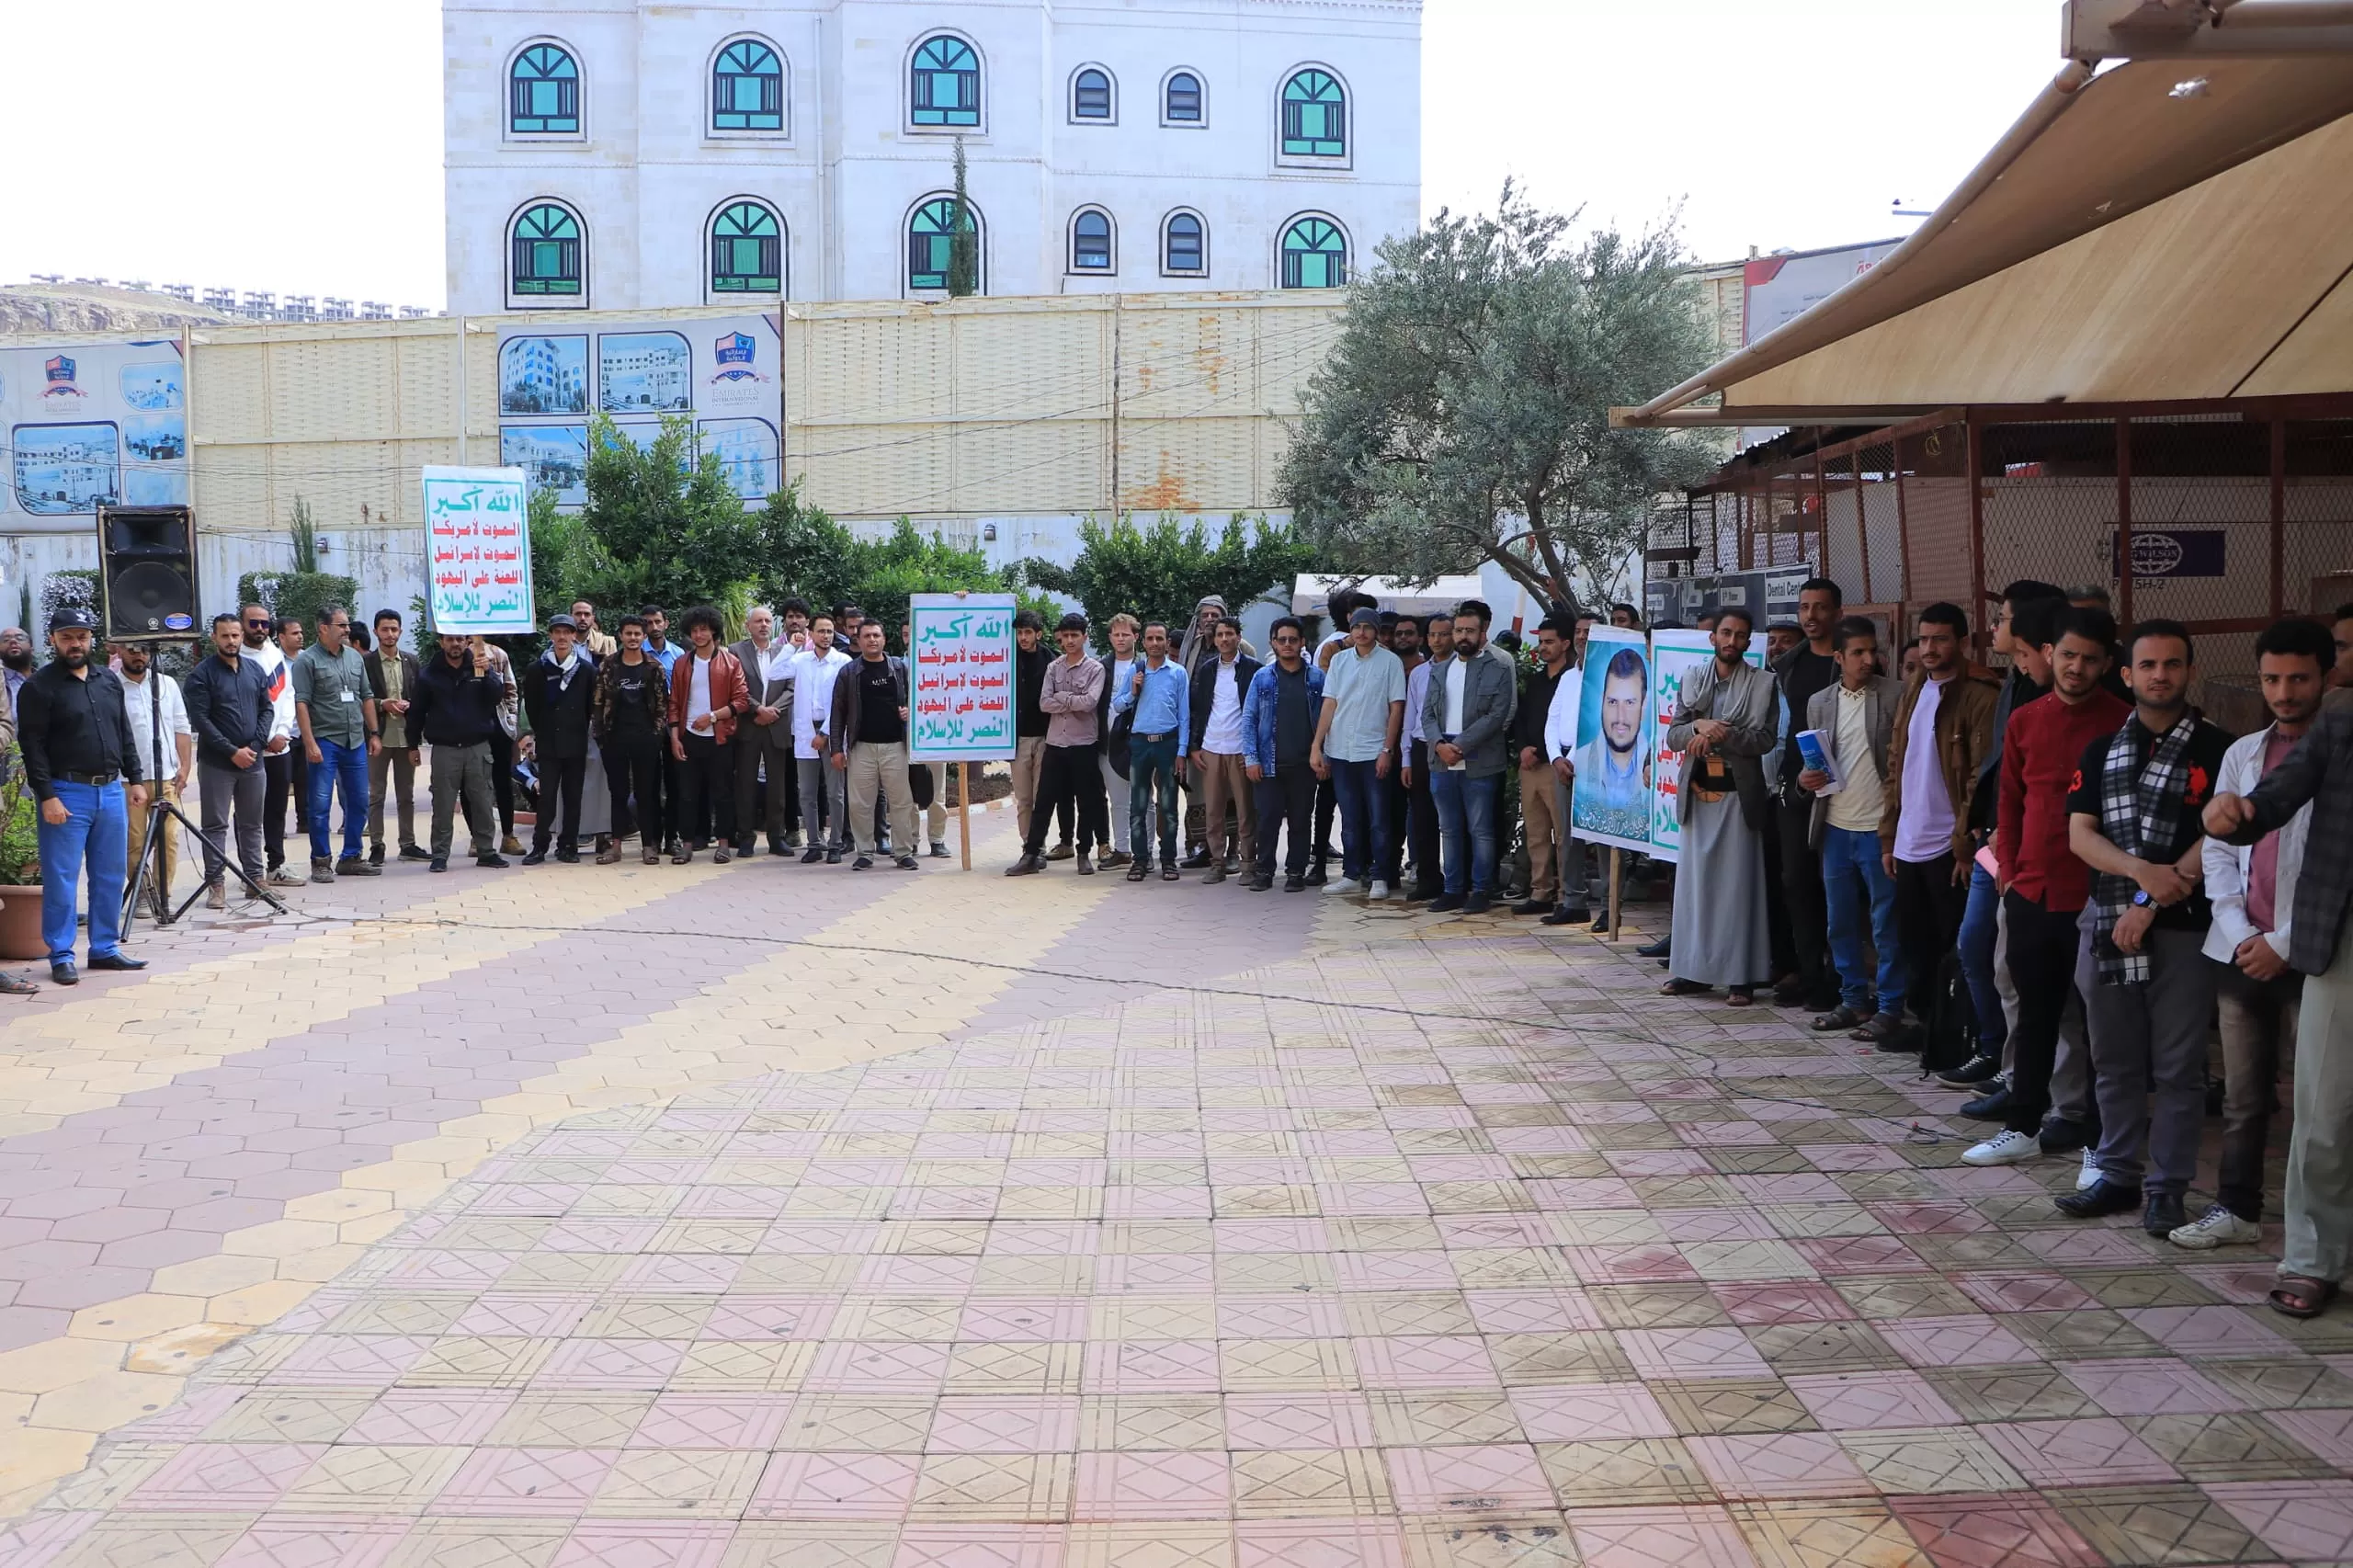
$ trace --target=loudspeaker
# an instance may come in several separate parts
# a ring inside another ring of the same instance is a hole
[[[195,635],[198,597],[196,543],[191,512],[186,506],[103,507],[97,515],[104,635],[110,639],[150,637],[187,638]]]

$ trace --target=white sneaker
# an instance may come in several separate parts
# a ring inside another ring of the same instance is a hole
[[[1324,886],[1324,892],[1331,894],[1352,894],[1362,891],[1361,884],[1345,876],[1331,877]]]
[[[2239,1218],[2226,1207],[2217,1203],[2199,1221],[2174,1229],[2167,1237],[2175,1245],[2192,1250],[2210,1250],[2223,1244],[2251,1244],[2261,1241],[2261,1226]]]
[[[1373,902],[1385,901],[1389,895],[1389,889],[1384,881],[1374,881],[1370,883],[1367,897]]]
[[[1995,1137],[1968,1149],[1961,1156],[1964,1163],[1981,1166],[1997,1166],[2014,1165],[2040,1156],[2042,1152],[2038,1135],[2006,1129]]]
[[[2098,1183],[2101,1175],[2098,1158],[2094,1148],[2086,1147],[2082,1151],[2080,1170],[2075,1181],[2076,1191],[2086,1191]]]

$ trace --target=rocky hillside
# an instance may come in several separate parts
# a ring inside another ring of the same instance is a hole
[[[87,284],[29,283],[0,287],[0,334],[69,334],[137,332],[176,333],[184,326],[224,324],[233,319],[218,311],[183,301],[164,293]]]

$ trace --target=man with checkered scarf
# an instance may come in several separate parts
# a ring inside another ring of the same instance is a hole
[[[2152,619],[2134,627],[2125,655],[2135,710],[2120,731],[2086,746],[2068,803],[2071,848],[2093,871],[2095,984],[2086,1003],[2095,1090],[2101,1123],[2097,1183],[2057,1199],[2059,1210],[2075,1218],[2092,1218],[2143,1205],[2143,1229],[2160,1238],[2187,1223],[2185,1193],[2195,1174],[2204,1112],[2208,1033],[2215,1001],[2216,974],[2201,951],[2212,914],[2203,885],[2201,812],[2211,796],[2232,737],[2188,705],[2195,657],[2190,636],[2177,621]]]

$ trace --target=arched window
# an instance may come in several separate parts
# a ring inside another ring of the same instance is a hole
[[[1279,287],[1289,290],[1342,287],[1347,280],[1347,243],[1346,233],[1329,219],[1308,214],[1296,220],[1285,230],[1281,243]]]
[[[1169,75],[1165,85],[1164,118],[1167,122],[1180,124],[1199,124],[1204,119],[1203,91],[1199,78],[1191,72],[1180,71]]]
[[[746,199],[727,203],[713,220],[710,236],[710,290],[715,294],[758,293],[773,294],[783,292],[783,229],[774,210],[762,202]]]
[[[514,222],[511,236],[511,294],[520,297],[578,299],[585,291],[585,250],[579,220],[568,209],[550,201],[527,206]]]
[[[911,214],[908,228],[908,287],[911,291],[948,291],[958,260],[960,244],[968,254],[973,289],[977,291],[983,283],[982,240],[978,212],[967,202],[959,217],[957,202],[951,195],[925,199]]]
[[[1115,270],[1112,221],[1103,210],[1086,207],[1074,216],[1071,235],[1071,269],[1075,272],[1110,273]]]
[[[966,41],[948,34],[927,39],[913,55],[911,83],[911,122],[917,127],[977,127],[981,120],[981,68],[977,55]]]
[[[1163,225],[1163,271],[1168,274],[1199,276],[1207,272],[1207,250],[1206,225],[1198,214],[1182,210],[1170,213]]]
[[[510,68],[510,133],[520,135],[577,135],[581,130],[579,70],[571,53],[551,42],[529,47],[517,56]]]
[[[1078,71],[1073,78],[1072,118],[1080,120],[1110,121],[1114,117],[1112,80],[1108,73],[1099,68],[1090,66]]]
[[[718,133],[776,132],[784,129],[784,77],[782,62],[773,49],[756,38],[733,40],[714,61],[711,94],[711,130]]]
[[[1287,156],[1339,158],[1347,155],[1347,110],[1345,91],[1336,78],[1324,70],[1311,67],[1294,74],[1285,85],[1281,105],[1281,151]]]

